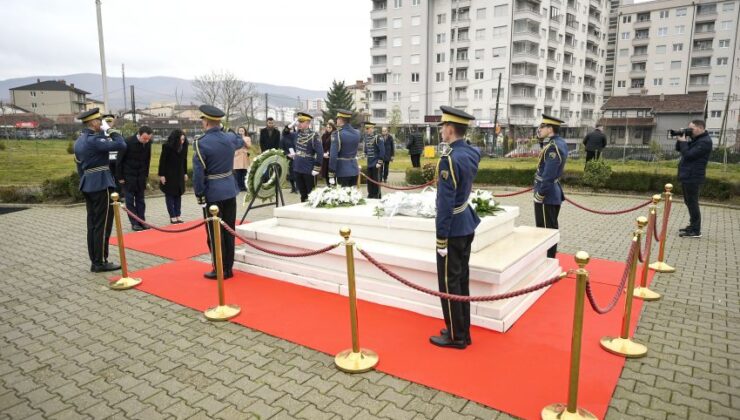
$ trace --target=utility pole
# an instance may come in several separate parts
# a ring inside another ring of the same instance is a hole
[[[99,43],[99,51],[101,63],[102,83],[103,87],[104,105],[106,112],[110,112],[109,107],[108,95],[107,82],[107,75],[105,61],[104,41],[103,36],[102,18],[101,11],[101,0],[95,0],[97,16],[98,35]]]
[[[251,127],[256,130],[256,126],[254,122],[254,112],[253,99],[254,99],[251,95],[249,99],[250,101],[250,115],[251,113],[250,122],[250,127]]]
[[[500,92],[501,86],[502,75],[503,74],[499,73],[498,78],[497,93],[495,107],[494,119],[493,123],[494,131],[494,135],[492,144],[493,148],[492,151],[495,151],[497,140],[498,133],[497,131],[497,127],[499,107]]]
[[[131,104],[133,123],[135,124],[137,123],[136,116],[135,98],[134,85],[130,85],[131,93]]]
[[[267,120],[268,116],[268,93],[265,93],[265,121]]]
[[[122,62],[122,79],[123,91],[124,111],[124,113],[127,108],[127,101],[126,90],[125,71],[124,65]]]

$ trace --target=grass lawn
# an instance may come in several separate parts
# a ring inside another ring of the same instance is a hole
[[[3,140],[6,150],[0,150],[0,186],[13,185],[40,185],[44,180],[66,176],[76,170],[73,155],[66,152],[68,140]],[[613,172],[632,171],[646,171],[675,176],[677,161],[667,161],[656,163],[633,161],[623,164],[618,161],[610,161]],[[536,158],[484,158],[481,163],[482,168],[531,168],[534,173]],[[729,164],[724,169],[721,164],[709,163],[708,175],[740,183],[740,164]],[[391,165],[391,170],[404,171],[412,165],[405,151],[399,151]],[[152,152],[151,175],[156,175],[162,144],[152,144]],[[584,160],[572,160],[567,163],[570,168],[583,168]],[[422,165],[426,163],[436,163],[437,159],[422,159]]]

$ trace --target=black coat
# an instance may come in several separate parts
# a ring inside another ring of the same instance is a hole
[[[169,147],[167,143],[163,144],[159,162],[158,176],[165,176],[165,185],[160,184],[160,190],[164,193],[168,195],[180,196],[184,194],[185,190],[185,182],[184,177],[187,172],[187,166],[188,142],[186,141],[182,146],[179,152],[175,149]]]
[[[395,154],[395,148],[394,139],[392,135],[388,134],[387,138],[385,138],[385,146],[384,144],[385,153],[384,160],[386,161],[390,161],[391,159]],[[380,138],[383,138],[381,134]]]
[[[709,134],[706,131],[696,138],[685,142],[676,141],[675,149],[680,152],[681,157],[678,166],[678,177],[681,182],[686,183],[702,183],[705,181],[706,169],[712,149],[713,143]]]
[[[270,130],[266,127],[260,130],[260,136],[259,140],[261,152],[264,152],[271,149],[280,149],[280,140],[281,134],[279,130],[275,128]]]
[[[423,139],[421,134],[417,133],[412,133],[409,135],[409,139],[407,143],[407,148],[410,155],[418,155],[422,154],[424,147]]]
[[[116,180],[125,180],[124,188],[130,191],[135,192],[145,190],[148,178],[151,158],[151,143],[144,144],[139,141],[136,134],[126,139],[127,148],[123,151],[119,151],[116,163]]]
[[[595,130],[584,137],[583,144],[585,145],[586,151],[597,151],[602,149],[606,147],[607,141],[606,136],[599,130]]]

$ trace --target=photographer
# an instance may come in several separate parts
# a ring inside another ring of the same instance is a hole
[[[681,155],[678,166],[678,178],[682,185],[684,200],[690,216],[690,222],[687,227],[679,230],[679,237],[701,238],[701,217],[699,203],[699,196],[701,187],[705,180],[707,166],[713,143],[711,138],[705,129],[705,120],[694,120],[689,124],[688,129],[676,131],[671,130],[670,135],[677,137],[675,148]]]

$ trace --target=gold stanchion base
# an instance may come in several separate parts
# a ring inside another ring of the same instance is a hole
[[[361,373],[373,370],[379,361],[379,356],[374,351],[362,348],[359,352],[356,353],[349,349],[342,351],[335,356],[335,365],[341,370],[348,373]]]
[[[671,273],[675,272],[675,268],[669,265],[664,262],[658,261],[655,262],[649,265],[649,268],[652,269],[657,272],[662,273]]]
[[[215,321],[225,321],[239,315],[241,308],[237,305],[224,305],[210,308],[204,311],[204,315],[208,320]]]
[[[579,419],[597,420],[597,416],[586,410],[581,408],[577,408],[575,413],[568,412],[566,404],[557,403],[546,406],[541,413],[541,418],[544,420],[581,420]]]
[[[630,339],[626,339],[618,337],[603,337],[600,341],[601,347],[608,352],[629,358],[638,358],[646,356],[648,350],[645,345],[635,342]]]
[[[109,286],[112,290],[126,290],[135,287],[143,281],[139,278],[122,277],[122,278],[110,283]]]
[[[653,301],[661,299],[661,294],[653,291],[646,287],[636,287],[633,292],[633,296],[638,299],[641,299],[645,301]]]

